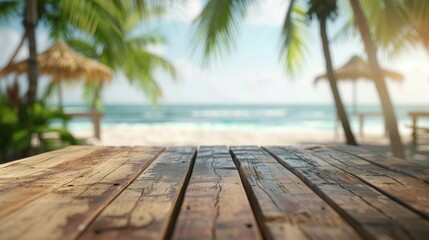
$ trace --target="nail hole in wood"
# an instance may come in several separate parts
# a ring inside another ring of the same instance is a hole
[[[186,209],[189,210],[190,210],[190,206],[186,206]]]
[[[121,184],[117,183],[114,183],[113,186],[119,186]]]
[[[95,231],[94,229],[94,233],[97,235],[101,233],[102,231],[100,229],[96,229]]]
[[[248,228],[252,228],[252,224],[251,223],[247,223],[246,226]]]
[[[70,184],[66,186],[70,187],[73,187],[75,185],[72,184]]]

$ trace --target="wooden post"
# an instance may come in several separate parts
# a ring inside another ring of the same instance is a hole
[[[353,112],[356,113],[358,112],[357,105],[357,80],[354,80],[352,84],[353,84],[353,100],[352,98],[353,104]]]
[[[92,116],[94,132],[94,136],[99,140],[101,140],[101,130],[100,126],[101,114],[97,109],[97,101],[99,100],[101,88],[101,85],[97,85],[96,87],[95,85],[95,91],[93,100],[92,105]]]
[[[339,137],[339,131],[338,133],[339,129],[338,131],[339,127],[339,124],[338,124],[340,120],[339,121],[339,117],[336,111],[335,113],[335,131],[334,129],[335,133],[334,134],[336,139],[340,138]]]
[[[100,129],[101,114],[95,111],[92,111],[92,120],[94,132],[94,136],[99,140],[101,140],[101,127]]]
[[[364,114],[360,114],[362,113],[358,114],[359,118],[359,128],[360,136],[363,136],[364,134]]]
[[[416,147],[417,145],[417,115],[412,115],[412,139],[413,147]]]

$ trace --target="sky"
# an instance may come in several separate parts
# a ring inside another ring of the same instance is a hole
[[[279,58],[279,39],[281,26],[288,6],[287,0],[271,0],[259,1],[252,8],[241,26],[240,34],[234,51],[208,67],[203,67],[200,60],[191,54],[192,33],[193,28],[192,21],[201,11],[203,4],[201,0],[190,0],[171,6],[165,17],[148,24],[141,24],[141,30],[156,29],[165,35],[168,44],[149,47],[151,51],[164,57],[174,64],[178,72],[178,79],[174,80],[161,72],[155,73],[164,95],[160,100],[160,104],[332,104],[332,97],[327,82],[313,83],[315,76],[324,73],[325,66],[317,24],[310,25],[306,42],[309,47],[304,67],[293,77],[286,74]],[[403,84],[388,83],[393,103],[398,104],[429,104],[429,54],[421,47],[417,47],[397,57],[391,59],[379,53],[382,67],[395,70],[406,76]],[[113,82],[108,85],[103,93],[103,103],[108,104],[147,104],[148,102],[142,92],[129,85],[122,73],[116,73]],[[344,64],[354,55],[365,56],[359,36],[336,40],[331,45],[334,68]],[[18,43],[22,32],[19,26],[0,26],[0,66],[4,65]],[[371,82],[363,80],[357,83],[358,99],[359,104],[375,104],[379,103],[375,87]],[[64,99],[65,104],[82,103],[82,88],[78,85],[67,89]],[[42,25],[37,31],[39,51],[47,49],[52,43]],[[352,103],[352,84],[348,82],[339,83],[343,100],[347,105]],[[328,25],[328,33],[331,38],[338,33],[342,19],[338,23]],[[27,57],[27,50],[23,49],[19,54],[20,59]]]

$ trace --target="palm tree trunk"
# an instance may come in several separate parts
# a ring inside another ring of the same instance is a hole
[[[360,32],[365,48],[368,57],[368,61],[371,68],[372,73],[375,78],[375,83],[380,99],[381,105],[382,105],[385,122],[389,133],[391,149],[394,156],[400,158],[405,158],[405,154],[403,145],[401,141],[401,137],[398,129],[397,122],[394,110],[383,75],[378,61],[377,54],[377,49],[371,36],[368,24],[358,0],[350,0],[350,1],[355,18],[356,24]]]
[[[329,42],[326,31],[326,19],[320,19],[320,31],[322,42],[325,59],[326,64],[327,74],[334,99],[338,115],[341,121],[346,138],[347,144],[352,145],[357,145],[349,123],[347,115],[338,90],[336,78],[333,70],[330,51],[329,46]]]
[[[27,100],[27,104],[29,105],[35,102],[36,99],[38,78],[37,59],[36,39],[35,32],[36,27],[37,23],[37,0],[26,0],[25,30],[28,35],[29,51],[29,58],[28,62],[29,66],[28,71],[28,83]]]

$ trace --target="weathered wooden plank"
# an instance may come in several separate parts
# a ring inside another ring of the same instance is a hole
[[[256,221],[240,180],[239,174],[226,147],[225,146],[211,147],[206,146],[199,149],[195,165],[194,166],[191,178],[186,190],[184,201],[181,207],[179,215],[177,219],[172,239],[259,239],[261,238]]]
[[[49,160],[51,156],[52,156],[75,150],[89,149],[93,147],[89,146],[81,146],[73,145],[71,146],[70,146],[55,150],[46,152],[36,155],[20,159],[5,163],[0,164],[0,169],[14,165],[20,164],[24,162],[33,163],[40,163],[44,161]]]
[[[336,146],[329,146],[330,148],[350,154],[372,163],[381,167],[423,180],[425,183],[429,183],[429,167],[421,165],[416,164],[412,162],[397,158],[393,157],[380,155],[366,150],[362,148],[351,146],[341,145]]]
[[[233,147],[231,148],[234,159],[238,167],[245,187],[253,208],[257,217],[260,227],[264,231],[264,237],[278,239],[359,239],[360,237],[346,221],[337,213],[322,199],[297,177],[267,153],[258,147]]]
[[[393,200],[363,182],[351,174],[337,168],[333,166],[313,155],[303,153],[302,151],[288,147],[267,147],[266,149],[277,158],[278,161],[290,170],[328,202],[352,224],[365,238],[376,239],[426,239],[429,233],[429,222],[421,216],[399,204]]]
[[[107,207],[85,231],[79,239],[164,239],[171,229],[168,227],[172,224],[169,220],[174,217],[180,206],[175,206],[179,204],[184,192],[185,187],[190,175],[196,151],[196,147],[180,147],[176,148],[169,148],[164,152],[128,187],[111,203]]]
[[[112,155],[108,154],[103,157],[92,156],[91,158],[81,158],[69,163],[65,166],[70,167],[74,165],[87,164],[86,161],[97,163],[90,168],[92,169],[73,179],[66,178],[57,180],[61,182],[61,186],[26,205],[18,209],[13,213],[0,218],[0,233],[2,233],[2,238],[9,239],[75,239],[108,203],[109,203],[141,173],[152,161],[160,152],[162,148],[153,148],[141,147],[129,148],[123,147],[121,151]],[[81,160],[85,159],[85,163]]]
[[[113,148],[101,150],[101,148],[97,148],[91,149],[86,147],[78,148],[67,148],[61,151],[50,152],[52,154],[44,154],[40,156],[30,158],[23,162],[6,167],[0,170],[1,174],[0,179],[0,218],[18,209],[60,186],[68,179],[71,180],[81,175],[96,165],[103,161],[103,158],[122,151],[121,148]]]
[[[311,150],[301,150],[302,152],[315,155],[330,164],[353,175],[372,187],[376,188],[384,194],[396,200],[401,204],[418,213],[429,220],[429,185],[422,182],[421,180],[392,171],[386,169],[373,164],[353,155],[328,148],[321,147],[319,148],[311,148]]]
[[[32,174],[38,171],[42,171],[48,168],[70,160],[71,157],[76,158],[95,151],[100,147],[88,146],[70,146],[65,148],[44,153],[37,155],[3,164],[0,165],[0,178],[3,179],[13,178],[14,179],[18,179],[23,176],[27,177],[30,174]]]

